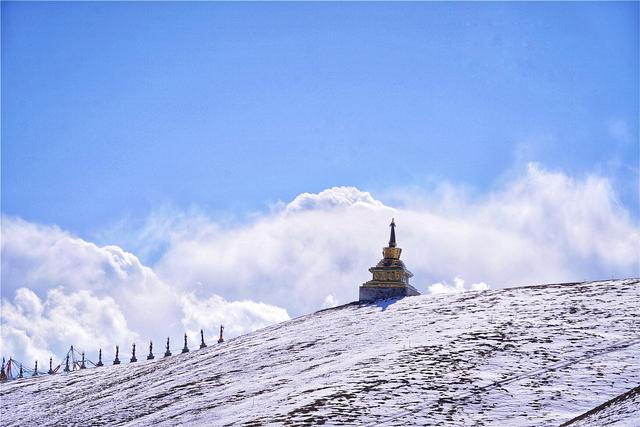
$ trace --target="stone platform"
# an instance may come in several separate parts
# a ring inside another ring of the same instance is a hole
[[[378,300],[396,298],[400,298],[408,296],[416,296],[421,294],[414,287],[410,285],[403,287],[391,287],[369,286],[364,285],[359,287],[359,301],[364,302],[372,302]]]

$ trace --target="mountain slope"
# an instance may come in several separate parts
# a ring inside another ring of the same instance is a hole
[[[560,427],[571,426],[575,427],[582,426],[622,425],[635,426],[639,424],[638,414],[640,406],[640,385],[615,398],[569,421]],[[636,414],[633,417],[629,414]]]
[[[371,305],[352,304],[304,316],[201,350],[148,362],[113,366],[3,383],[0,390],[2,425],[84,425],[88,424],[145,425],[271,423],[400,424],[559,425],[640,384],[640,279],[558,285],[547,285],[438,296],[423,296]],[[631,408],[625,419],[640,420],[640,410]]]

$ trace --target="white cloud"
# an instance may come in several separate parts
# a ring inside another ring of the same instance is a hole
[[[471,284],[470,289],[472,291],[481,291],[488,290],[490,286],[483,282],[481,282],[477,283]]]
[[[248,300],[236,301],[229,302],[217,295],[204,299],[200,299],[191,293],[184,296],[183,301],[184,312],[182,320],[182,324],[186,327],[191,336],[199,336],[199,331],[202,325],[224,325],[226,334],[234,336],[289,319],[287,311],[281,308]],[[214,334],[218,331],[214,327],[209,334]]]
[[[322,308],[332,308],[338,306],[338,301],[336,297],[332,294],[330,294],[326,296],[322,305]]]
[[[219,324],[224,324],[230,337],[286,318],[357,299],[359,285],[371,278],[367,269],[378,261],[388,238],[389,218],[396,217],[398,240],[404,262],[414,273],[413,284],[424,293],[485,289],[528,284],[638,276],[640,228],[618,201],[607,179],[595,175],[577,179],[530,164],[525,173],[484,198],[470,198],[465,190],[447,184],[427,194],[403,191],[403,202],[388,206],[354,187],[335,187],[316,194],[302,194],[286,205],[240,223],[213,219],[195,211],[185,213],[166,210],[153,215],[131,245],[137,247],[162,248],[151,268],[142,264],[137,257],[116,246],[97,246],[56,228],[35,225],[15,218],[2,217],[2,353],[22,351],[30,358],[64,350],[72,343],[87,347],[119,344],[127,349],[131,339],[160,343],[170,334],[175,342],[186,329],[197,346],[199,328],[204,328],[208,338],[215,337]],[[62,332],[53,325],[63,324]]]
[[[87,290],[81,290],[66,294],[60,287],[49,290],[44,300],[40,299],[34,292],[26,288],[18,288],[12,303],[3,298],[2,305],[2,355],[13,356],[30,366],[34,359],[38,359],[41,368],[50,356],[63,354],[72,343],[79,349],[84,349],[88,352],[97,352],[98,348],[105,348],[107,355],[112,346],[118,343],[130,343],[137,338],[137,334],[129,329],[124,315],[115,301],[109,297],[97,297]]]
[[[496,287],[638,275],[638,226],[618,202],[608,180],[597,175],[575,179],[558,172],[547,171],[535,165],[529,165],[525,173],[482,199],[470,199],[464,190],[448,185],[445,190],[409,197],[409,201],[392,208],[353,188],[336,187],[314,195],[302,195],[279,211],[271,212],[239,226],[223,227],[213,220],[205,227],[199,217],[191,233],[187,218],[180,227],[181,233],[173,236],[167,250],[153,269],[165,280],[186,287],[198,282],[211,292],[233,299],[252,298],[285,308],[292,314],[299,315],[325,306],[328,294],[343,303],[357,299],[358,285],[370,279],[367,269],[379,260],[382,248],[388,240],[388,223],[392,216],[396,218],[399,244],[404,250],[402,258],[415,275],[413,282],[424,293],[429,284],[462,277],[470,283],[488,283]]]
[[[37,357],[42,367],[50,355],[61,357],[72,344],[87,351],[94,358],[98,348],[103,348],[104,357],[112,357],[115,344],[126,350],[135,339],[144,348],[149,339],[162,343],[167,335],[178,338],[187,330],[192,332],[191,338],[198,341],[197,332],[202,327],[210,334],[214,334],[220,323],[229,323],[229,337],[289,318],[285,309],[248,301],[227,301],[211,293],[203,293],[196,284],[190,288],[176,288],[159,279],[152,269],[141,264],[137,257],[116,246],[99,247],[53,227],[38,226],[19,219],[2,216],[2,327],[0,353],[29,363]],[[201,315],[207,310],[215,310],[218,317]]]
[[[446,282],[438,282],[433,284],[428,287],[428,292],[431,294],[444,294],[459,293],[467,291],[481,291],[489,289],[489,287],[486,283],[482,282],[471,284],[469,288],[465,287],[464,280],[455,276],[453,285],[451,285]]]
[[[303,193],[299,195],[291,202],[286,205],[285,210],[288,212],[293,212],[309,210],[329,210],[341,207],[359,207],[375,209],[385,207],[382,203],[372,197],[370,193],[361,191],[354,187],[346,187],[335,187],[322,191],[317,194],[307,193]]]

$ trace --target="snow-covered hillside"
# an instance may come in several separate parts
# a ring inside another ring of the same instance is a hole
[[[203,349],[156,360],[18,380],[0,385],[2,425],[156,425],[197,424],[217,425],[249,423],[428,425],[558,425],[640,385],[640,279],[557,285],[548,285],[437,296],[423,296],[371,305],[352,304],[311,314]],[[629,404],[617,412],[621,425],[640,425],[640,408]]]
[[[565,423],[565,425],[574,427],[585,426],[626,425],[632,425],[637,427],[639,425],[638,414],[640,406],[640,385],[619,396]]]

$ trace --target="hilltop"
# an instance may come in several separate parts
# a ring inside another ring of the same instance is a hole
[[[628,392],[640,383],[640,279],[545,285],[436,296],[419,296],[370,304],[354,303],[296,318],[204,349],[161,359],[7,382],[0,387],[2,425],[152,425],[203,424],[216,425],[247,424],[392,424],[558,425],[591,411],[577,422],[581,425],[595,425],[612,410],[622,426],[640,421],[637,393]],[[620,395],[626,395],[601,409],[596,407]]]

